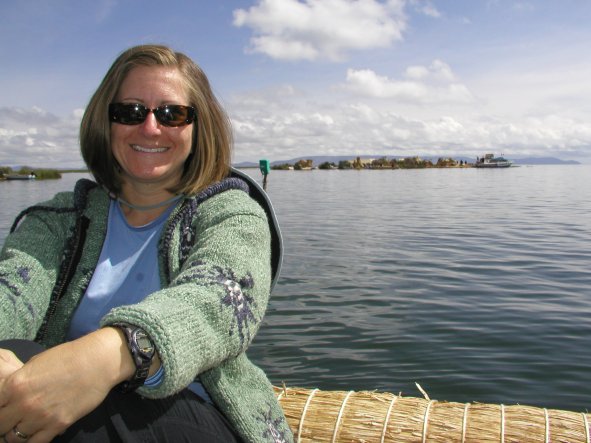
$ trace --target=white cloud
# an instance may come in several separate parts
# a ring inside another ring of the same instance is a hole
[[[358,94],[371,97],[384,98],[396,98],[404,100],[423,101],[426,97],[428,92],[426,87],[422,84],[418,82],[408,81],[401,81],[391,80],[384,76],[380,76],[370,69],[360,70],[348,69],[347,74],[347,89]]]
[[[549,156],[591,163],[591,127],[588,123],[591,116],[591,88],[588,81],[591,65],[584,61],[573,63],[555,64],[551,69],[531,69],[531,64],[500,66],[493,70],[488,69],[464,82],[444,60],[437,59],[428,64],[408,66],[399,76],[387,76],[370,69],[349,69],[342,84],[324,91],[300,90],[283,85],[282,89],[253,93],[246,97],[236,97],[228,102],[234,121],[239,119],[241,128],[248,128],[248,132],[236,128],[236,161],[255,160],[264,156],[272,160],[282,160],[309,155],[377,155],[466,156],[474,158],[486,152],[503,153],[510,158]]]
[[[447,81],[451,81],[455,80],[455,76],[452,71],[449,65],[444,62],[440,60],[436,59],[432,63],[429,68],[429,72],[434,79],[439,80]]]
[[[405,76],[410,79],[415,80],[421,80],[425,78],[429,75],[429,69],[424,66],[410,66],[406,69],[405,74]]]
[[[586,162],[591,161],[591,130],[585,118],[561,115],[560,108],[535,117],[497,114],[493,119],[485,105],[471,106],[457,110],[443,99],[453,101],[463,94],[467,97],[473,97],[464,85],[451,82],[435,85],[408,80],[394,81],[380,76],[369,70],[349,70],[349,77],[364,85],[365,96],[350,96],[344,88],[333,89],[328,97],[291,89],[292,94],[281,94],[276,90],[261,91],[229,99],[229,107],[236,135],[236,162],[266,158],[274,161],[314,155],[374,155],[475,157],[487,152],[503,153],[511,158],[530,156],[551,156],[568,159],[573,158]],[[430,94],[439,94],[440,103],[409,112],[409,104],[400,104],[401,96],[414,103],[425,103]],[[434,71],[428,68],[428,79]]]
[[[83,163],[79,151],[78,134],[81,115],[81,111],[77,110],[68,116],[61,118],[35,107],[28,109],[13,107],[0,108],[0,165],[5,166],[25,165],[35,167],[61,168],[66,167],[81,167]]]
[[[435,59],[428,67],[420,65],[409,66],[405,71],[405,75],[407,78],[419,80],[446,81],[454,81],[456,78],[449,65],[439,59]]]
[[[467,86],[457,82],[456,78],[449,65],[440,60],[435,60],[428,66],[413,65],[407,68],[404,75],[405,79],[393,79],[379,75],[370,69],[360,70],[348,69],[344,89],[361,96],[386,99],[395,99],[418,105],[438,103],[457,104],[475,103],[475,99]]]
[[[238,27],[246,26],[252,29],[254,35],[251,39],[249,51],[264,54],[276,59],[287,60],[315,60],[324,58],[333,61],[342,60],[348,51],[387,47],[396,41],[400,41],[406,26],[406,17],[403,11],[404,0],[389,0],[384,3],[374,0],[260,0],[257,4],[247,10],[239,9],[234,11],[234,25]]]

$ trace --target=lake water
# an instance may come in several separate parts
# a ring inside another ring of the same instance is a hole
[[[466,169],[374,171],[271,171],[268,188],[282,227],[286,251],[281,277],[273,295],[266,320],[249,353],[276,384],[332,389],[381,390],[412,396],[422,396],[413,383],[418,382],[435,400],[520,404],[583,411],[591,406],[591,238],[591,165],[518,167],[499,170]],[[0,243],[18,210],[71,187],[80,174],[66,174],[60,181],[0,182]],[[259,170],[245,170],[259,181]]]

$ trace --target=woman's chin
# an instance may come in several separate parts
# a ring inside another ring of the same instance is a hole
[[[176,183],[180,180],[181,174],[179,173],[174,174],[166,168],[151,168],[153,169],[130,171],[125,175],[125,180],[129,183],[168,183]]]

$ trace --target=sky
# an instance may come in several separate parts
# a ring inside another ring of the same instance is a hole
[[[231,117],[235,141],[233,163],[266,159],[277,161],[309,156],[339,155],[477,157],[489,152],[512,158],[549,156],[591,164],[591,0],[222,0],[161,1],[143,0],[24,0],[0,2],[0,165],[24,165],[55,168],[84,166],[78,146],[79,125],[87,102],[115,58],[128,47],[148,43],[165,44],[190,56],[207,74],[214,91]]]

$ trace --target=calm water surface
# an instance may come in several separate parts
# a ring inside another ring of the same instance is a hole
[[[421,397],[413,383],[418,382],[434,399],[453,401],[472,401],[512,404],[516,403],[581,411],[591,407],[591,279],[591,165],[518,167],[502,170],[309,171],[271,171],[269,188],[282,228],[286,250],[281,278],[275,290],[265,322],[248,354],[267,372],[274,383],[331,389],[377,389]],[[71,187],[80,174],[67,174],[59,181],[0,183],[0,242],[19,209]],[[257,169],[246,171],[260,179]]]

